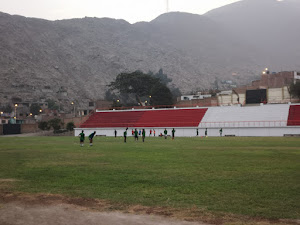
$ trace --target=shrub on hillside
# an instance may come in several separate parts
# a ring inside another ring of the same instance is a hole
[[[63,125],[64,125],[62,121],[60,120],[62,119],[56,118],[52,119],[48,121],[49,126],[53,128],[54,129],[54,133],[55,132],[61,129],[62,127],[63,129]]]
[[[50,128],[50,127],[47,121],[41,121],[43,122],[39,122],[38,127],[39,129],[44,130],[49,130]]]
[[[73,130],[75,127],[74,122],[69,122],[68,124],[67,122],[66,129],[69,131],[73,131]]]

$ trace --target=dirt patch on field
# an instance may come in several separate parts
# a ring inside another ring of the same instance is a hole
[[[17,224],[24,225],[38,224],[53,225],[72,224],[77,225],[81,224],[98,225],[104,224],[117,225],[121,224],[126,225],[138,225],[142,224],[147,225],[196,225],[219,224],[234,224],[238,225],[245,224],[251,225],[255,224],[259,225],[280,224],[300,224],[297,220],[282,220],[270,221],[257,218],[251,218],[225,214],[210,214],[206,211],[198,208],[184,209],[176,209],[164,207],[148,207],[139,205],[131,206],[112,203],[105,200],[82,198],[72,198],[60,195],[46,194],[33,194],[5,192],[0,192],[0,225],[13,225]]]
[[[77,225],[86,225],[84,224],[93,225],[200,225],[200,223],[192,223],[172,220],[156,216],[136,215],[130,215],[118,212],[98,212],[84,211],[78,208],[65,204],[45,206],[33,205],[22,205],[14,203],[10,203],[0,210],[0,224],[5,225],[34,225],[38,224],[49,225],[64,225],[68,224]]]
[[[7,192],[5,193],[0,193],[0,225],[34,225],[38,224],[49,225],[66,225],[64,224],[81,225],[85,224],[94,225],[176,225],[209,225],[201,222],[190,222],[160,215],[165,215],[164,210],[150,210],[140,206],[136,206],[131,208],[127,208],[121,205],[113,205],[107,201],[93,199],[77,198],[69,198],[61,195],[43,194],[36,194],[14,193]]]

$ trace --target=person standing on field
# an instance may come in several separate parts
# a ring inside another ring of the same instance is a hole
[[[124,132],[124,141],[126,144],[127,135],[127,131],[128,127]]]
[[[166,129],[165,127],[164,134],[165,139],[167,139],[167,133],[168,133]]]
[[[149,136],[149,138],[152,134],[152,129],[150,129]]]
[[[114,130],[115,139],[117,136],[117,130]]]
[[[205,130],[205,137],[207,137],[207,127]]]
[[[83,147],[84,143],[85,135],[83,129],[82,132],[79,134],[80,138],[80,146]]]
[[[156,132],[153,128],[153,132],[155,138],[155,136]]]
[[[138,141],[138,132],[136,128],[134,132],[135,141]]]
[[[146,133],[144,128],[142,131],[142,139],[144,143]]]
[[[219,133],[220,133],[220,137],[222,137],[222,128],[220,128]]]
[[[199,132],[198,127],[196,131],[196,136],[199,136]]]
[[[91,146],[93,146],[93,139],[96,133],[96,131],[95,131],[89,135],[90,145]]]
[[[174,140],[175,134],[175,129],[173,127],[172,132],[172,140]]]

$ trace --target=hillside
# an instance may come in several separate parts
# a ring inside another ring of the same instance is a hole
[[[275,70],[300,70],[300,51],[298,43],[300,29],[296,29],[300,25],[299,15],[295,13],[297,2],[292,0],[284,2],[275,2],[275,0],[265,0],[263,8],[274,7],[271,11],[272,18],[265,16],[257,16],[262,13],[254,11],[260,5],[257,0],[247,0],[216,9],[202,16],[185,13],[172,13],[164,14],[149,23],[144,22],[134,24],[130,24],[125,21],[106,18],[89,18],[54,21],[28,18],[0,13],[0,63],[1,67],[0,102],[7,102],[13,97],[21,97],[23,101],[38,101],[42,99],[52,98],[63,103],[71,101],[83,102],[87,99],[103,99],[108,84],[121,72],[138,70],[156,72],[161,68],[184,93],[199,89],[211,88],[216,79],[220,80],[232,80],[240,84],[246,83],[256,78],[261,69],[267,66]],[[277,5],[283,3],[284,7],[275,12]],[[264,29],[267,34],[259,35]]]
[[[284,70],[299,70],[300,66],[300,46],[297,42],[300,38],[300,1],[296,0],[286,0],[282,1],[274,0],[245,0],[210,11],[204,15],[221,25],[227,30],[242,41],[250,46],[254,46],[259,52],[258,58],[268,66],[277,71]]]

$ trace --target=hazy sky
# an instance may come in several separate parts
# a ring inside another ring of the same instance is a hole
[[[134,23],[138,21],[149,21],[155,18],[159,15],[167,11],[167,0],[0,0],[0,11],[5,13],[21,15],[28,17],[44,18],[50,20],[77,18],[81,18],[86,16],[91,17],[107,17],[120,19],[124,19],[131,23]],[[188,12],[198,14],[202,14],[214,8],[235,2],[240,0],[169,0],[169,11],[177,11]]]

